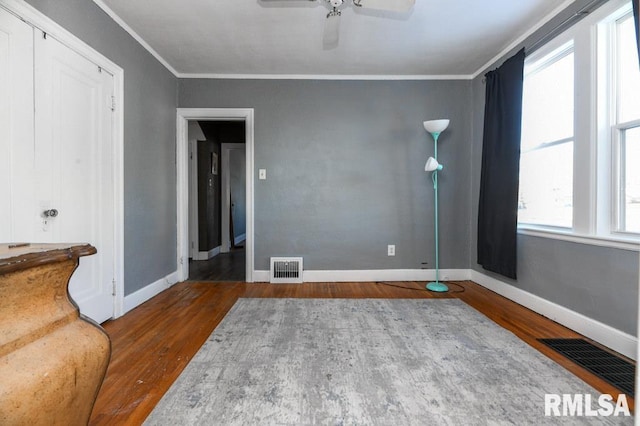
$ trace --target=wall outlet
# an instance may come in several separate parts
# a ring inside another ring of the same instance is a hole
[[[259,169],[259,180],[266,180],[266,169]]]
[[[395,256],[395,245],[388,245],[388,256]]]

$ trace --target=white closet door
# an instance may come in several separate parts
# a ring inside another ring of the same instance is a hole
[[[70,283],[70,292],[83,314],[100,323],[112,317],[114,309],[112,282],[114,275],[114,194],[113,179],[112,96],[114,92],[113,76],[51,37],[46,37],[36,29],[35,44],[35,160],[36,189],[35,194],[40,223],[32,240],[43,242],[67,242],[90,243],[97,248],[98,254],[83,258]],[[43,212],[54,210],[58,214],[54,217],[46,217]]]
[[[37,212],[33,205],[33,152],[34,148],[33,105],[33,28],[4,10],[0,8],[0,242],[30,241],[37,224]]]

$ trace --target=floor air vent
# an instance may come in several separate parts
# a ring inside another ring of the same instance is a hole
[[[302,257],[293,257],[289,258],[281,257],[271,257],[270,278],[270,283],[302,283],[303,261]]]
[[[538,340],[566,357],[606,381],[626,394],[633,397],[634,393],[635,366],[627,361],[612,354],[602,349],[583,339],[538,339]]]

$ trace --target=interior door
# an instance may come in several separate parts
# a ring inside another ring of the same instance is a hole
[[[100,323],[114,315],[113,281],[114,275],[114,192],[113,181],[112,96],[114,92],[113,76],[56,40],[36,30],[35,39],[35,150],[34,160],[36,224],[32,241],[45,242],[67,242],[90,243],[97,248],[98,254],[83,258],[69,285],[70,294],[79,306],[82,313]]]
[[[0,242],[30,241],[34,227],[35,211],[33,193],[33,179],[32,170],[34,145],[33,70],[33,31],[32,27],[4,10],[0,8],[0,197],[2,207],[0,209]],[[16,190],[19,185],[20,191]]]

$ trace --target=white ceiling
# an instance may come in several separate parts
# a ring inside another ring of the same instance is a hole
[[[393,15],[362,10],[349,5],[342,12],[339,47],[329,50],[323,49],[322,36],[327,9],[323,0],[313,3],[304,0],[270,3],[257,0],[94,0],[140,41],[178,76],[206,75],[215,76],[390,76],[474,76],[499,54],[546,21],[574,0],[418,0],[410,13]],[[275,7],[284,3],[298,7]]]

